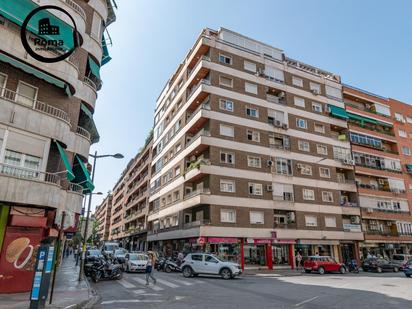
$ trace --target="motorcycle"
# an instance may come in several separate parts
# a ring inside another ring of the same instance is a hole
[[[181,267],[174,261],[170,259],[167,259],[164,265],[164,271],[167,273],[169,273],[173,271],[176,272],[181,272]]]
[[[93,281],[96,283],[100,280],[106,280],[104,279],[111,280],[119,280],[121,279],[123,275],[121,267],[122,266],[118,264],[114,264],[109,261],[107,261],[103,258],[98,258],[92,265],[89,271],[90,274]]]
[[[166,264],[166,259],[164,257],[160,257],[156,260],[155,265],[155,267],[157,271],[159,271],[164,270],[165,262]]]
[[[359,273],[359,268],[357,264],[356,260],[352,260],[348,262],[347,261],[346,267],[348,271],[348,272]]]

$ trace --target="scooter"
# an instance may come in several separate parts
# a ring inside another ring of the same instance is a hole
[[[119,280],[121,279],[123,275],[121,267],[122,266],[118,264],[114,264],[109,261],[107,261],[103,258],[98,258],[93,264],[90,269],[89,272],[93,281],[96,283],[100,280]]]
[[[159,271],[164,270],[165,262],[166,264],[166,259],[163,257],[158,257],[160,258],[156,260],[155,265],[156,270]]]
[[[170,259],[167,259],[164,265],[164,271],[167,273],[169,273],[173,271],[176,272],[180,272],[182,271],[180,266],[174,261]]]
[[[353,260],[349,261],[346,265],[346,267],[349,272],[358,273],[359,273],[359,268],[357,264],[356,260]]]

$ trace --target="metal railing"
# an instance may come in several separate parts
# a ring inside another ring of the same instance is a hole
[[[191,137],[190,142],[189,140],[186,144],[186,148],[187,147],[192,144],[195,140],[201,136],[211,136],[209,131],[204,129],[201,129],[200,131],[193,136]]]
[[[28,97],[6,88],[0,88],[0,97],[8,101],[19,104],[25,106],[52,116],[56,118],[60,119],[70,124],[70,119],[68,114],[64,111],[60,109],[37,100]]]
[[[58,185],[60,185],[60,176],[57,174],[38,171],[25,168],[22,168],[2,163],[0,163],[0,174],[11,176],[17,178],[31,180],[36,180],[44,182],[51,183]]]
[[[201,110],[211,110],[210,104],[201,104],[194,110],[196,111],[193,111],[187,119],[186,122],[187,123]]]
[[[184,196],[184,200],[188,199],[201,194],[210,194],[211,192],[209,188],[204,188],[202,189],[198,189],[193,191],[189,193]]]
[[[204,79],[200,80],[195,86],[193,86],[189,93],[187,100],[191,99],[190,98],[197,89],[202,85],[211,85],[211,84],[210,80]]]
[[[60,1],[64,2],[81,16],[85,21],[86,19],[86,15],[84,11],[78,4],[71,0],[62,0]]]
[[[197,66],[202,62],[200,61],[205,61],[209,62],[211,61],[210,57],[203,55],[194,66],[193,69],[188,72],[188,79],[190,78],[193,73],[194,71],[195,73]]]
[[[78,125],[76,132],[78,134],[88,139],[89,140],[91,140],[91,136],[90,132],[89,132],[85,129],[79,126]]]
[[[91,87],[96,93],[98,89],[97,85],[91,80],[91,79],[86,76],[84,76],[84,83],[85,83]]]
[[[203,220],[198,220],[186,223],[184,223],[183,227],[184,229],[188,229],[194,227],[202,226],[203,225],[207,225],[211,223],[211,221],[209,220],[205,220],[205,219]]]

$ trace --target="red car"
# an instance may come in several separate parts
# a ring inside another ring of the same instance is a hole
[[[338,272],[342,274],[346,272],[346,268],[344,264],[336,262],[334,259],[328,256],[310,256],[304,263],[304,268],[306,273],[309,273],[313,271],[317,271],[319,274],[323,274],[326,272]]]

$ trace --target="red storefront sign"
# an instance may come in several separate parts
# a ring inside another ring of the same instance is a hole
[[[296,242],[295,240],[291,239],[275,239],[274,238],[273,243],[282,244],[295,244]]]
[[[28,228],[8,227],[6,230],[3,246],[0,257],[0,293],[9,293],[26,292],[31,290],[31,286],[38,247],[42,238],[42,228]]]
[[[209,243],[238,243],[238,239],[233,237],[209,237],[208,240]]]
[[[272,243],[272,239],[254,239],[254,243],[255,245],[260,244],[270,244]]]

